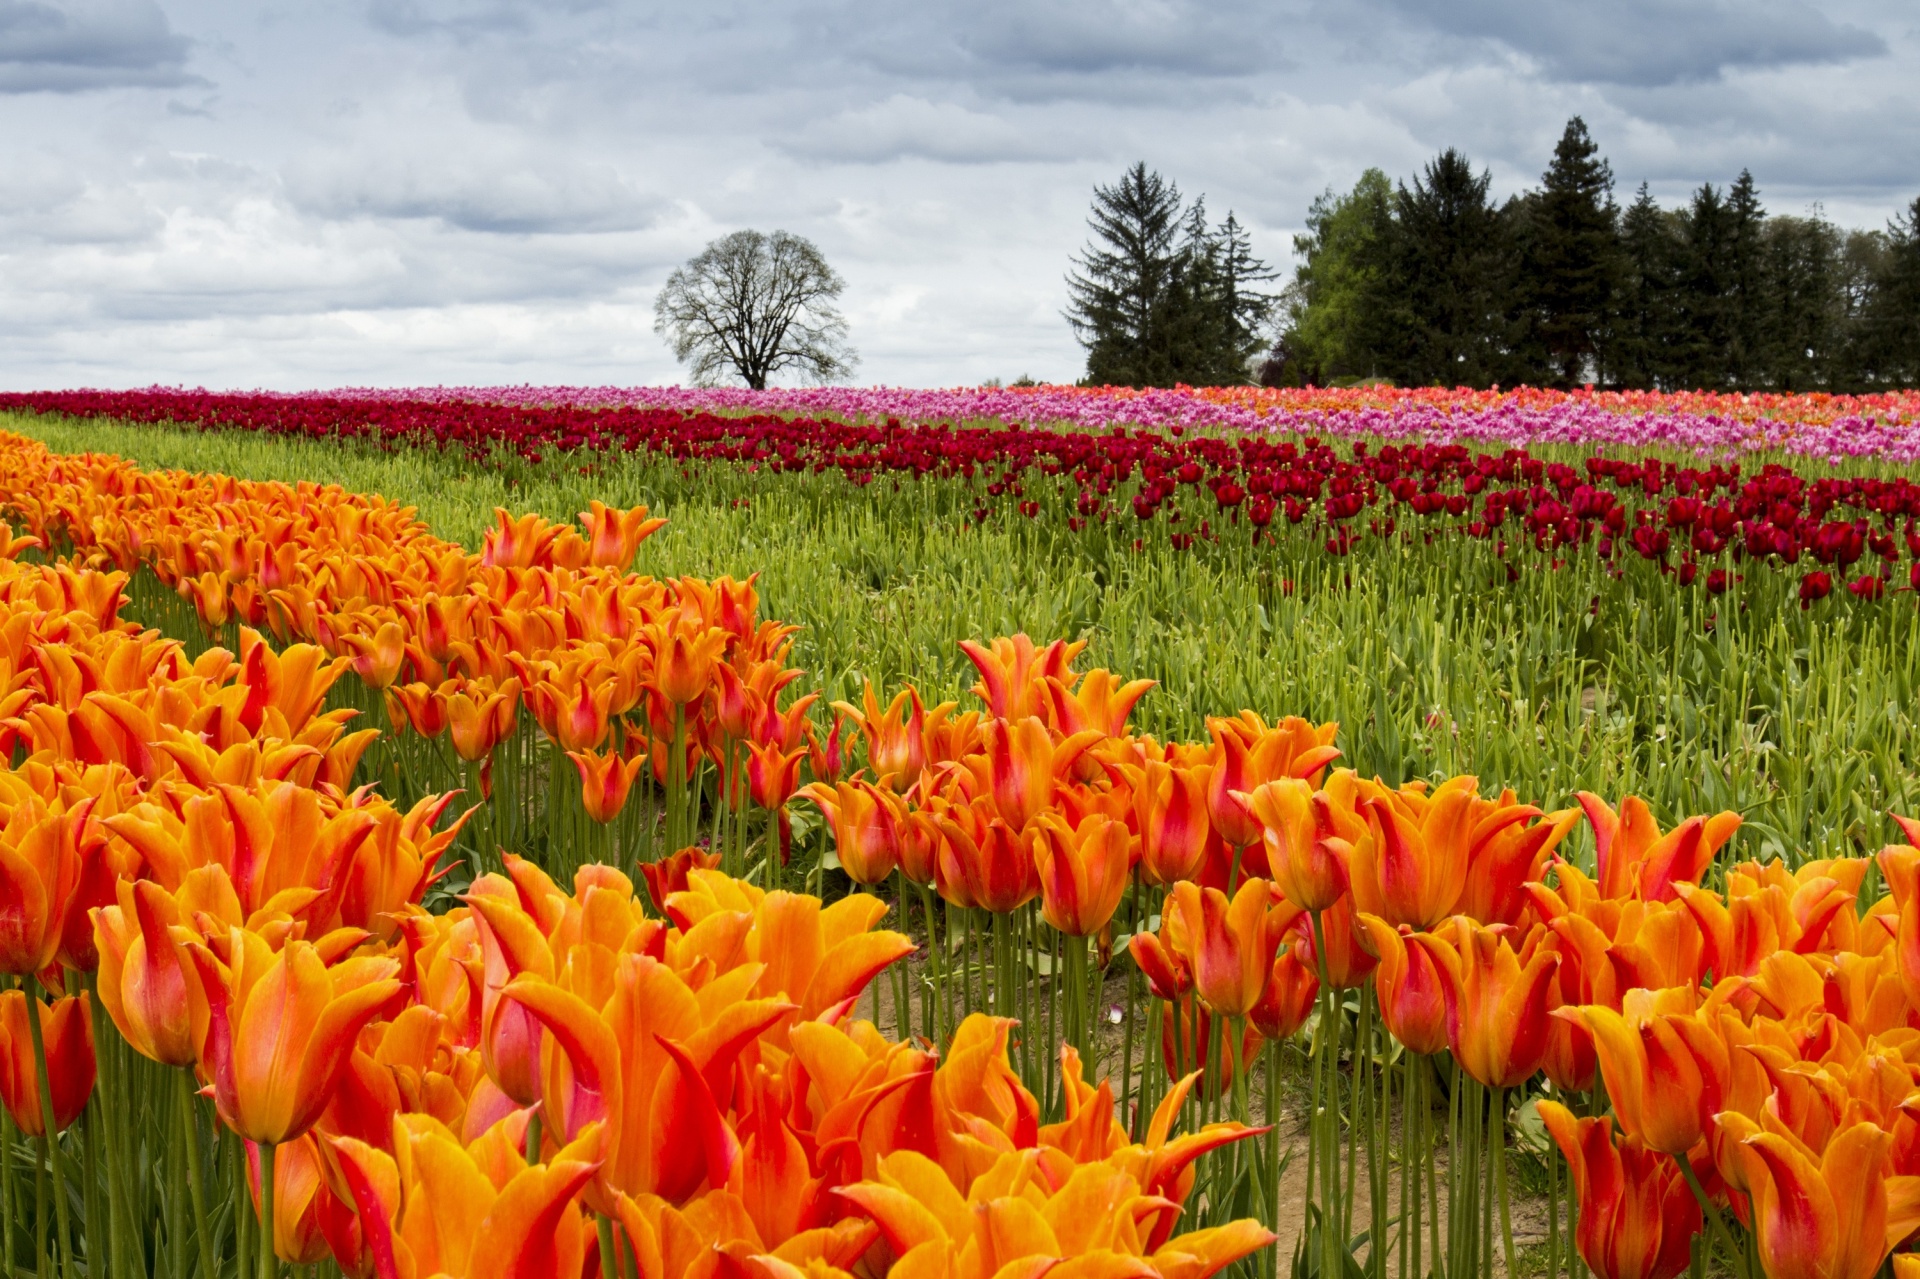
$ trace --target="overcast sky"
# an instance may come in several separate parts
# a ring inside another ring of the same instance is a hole
[[[347,384],[673,382],[680,372],[651,326],[653,297],[671,267],[733,228],[785,229],[814,238],[843,275],[861,382],[944,386],[1021,375],[1070,381],[1084,366],[1059,310],[1092,188],[1139,159],[1251,226],[1258,252],[1284,266],[1310,199],[1376,165],[1401,178],[1449,144],[1491,169],[1502,194],[1535,182],[1568,115],[1582,114],[1613,166],[1623,202],[1643,179],[1666,201],[1751,168],[1770,211],[1801,212],[1817,202],[1840,224],[1878,227],[1920,192],[1920,7],[1911,0],[1210,0],[918,0],[489,3],[485,0],[248,0],[0,0],[0,383],[13,388],[171,383],[292,389]]]

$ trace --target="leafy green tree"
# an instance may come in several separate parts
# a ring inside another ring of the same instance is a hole
[[[1347,194],[1337,195],[1330,190],[1315,199],[1307,216],[1307,231],[1294,237],[1294,250],[1299,263],[1281,301],[1283,334],[1276,350],[1280,366],[1268,375],[1277,383],[1330,385],[1386,376],[1387,354],[1400,344],[1404,298],[1398,286],[1392,182],[1380,169],[1370,167]]]

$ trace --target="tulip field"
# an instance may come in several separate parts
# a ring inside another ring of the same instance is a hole
[[[0,395],[0,1251],[11,1279],[546,1277],[618,1279],[1202,1279],[1206,1276],[1920,1279],[1920,482],[1920,398],[1355,390],[1130,392],[1049,387],[943,392],[488,389],[233,395],[161,390]]]

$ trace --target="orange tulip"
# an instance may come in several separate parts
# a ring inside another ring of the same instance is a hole
[[[341,645],[354,651],[350,666],[368,687],[377,691],[384,691],[394,683],[398,676],[405,658],[406,635],[398,622],[388,621],[381,624],[372,636],[350,633],[338,636]]]
[[[1304,1026],[1318,1001],[1319,987],[1317,975],[1294,953],[1293,947],[1283,947],[1275,956],[1263,994],[1249,1014],[1250,1023],[1265,1038],[1276,1042],[1290,1038]]]
[[[37,998],[32,1006],[39,1019],[51,1089],[54,1132],[62,1132],[83,1113],[95,1083],[96,1066],[89,998],[85,993],[56,1000],[51,1007]],[[31,1035],[27,995],[21,990],[0,991],[0,1095],[15,1125],[28,1137],[39,1138],[48,1135]]]
[[[1445,978],[1450,1048],[1465,1072],[1486,1087],[1515,1088],[1540,1069],[1547,1046],[1547,1002],[1558,956],[1539,946],[1524,965],[1501,933],[1460,918],[1454,931],[1459,947],[1437,934],[1416,934],[1407,940],[1426,949]]]
[[[1727,1048],[1718,1033],[1688,1007],[1669,1012],[1660,1005],[1691,1004],[1690,992],[1676,990],[1690,997],[1681,1002],[1637,990],[1628,997],[1628,1017],[1600,1005],[1561,1009],[1555,1015],[1584,1025],[1593,1036],[1601,1074],[1623,1131],[1649,1149],[1669,1155],[1684,1155],[1710,1133],[1728,1084],[1731,1068]]]
[[[885,881],[897,867],[897,834],[894,812],[870,782],[850,781],[831,786],[815,782],[800,790],[799,796],[816,804],[827,818],[834,832],[836,856],[842,869],[856,884],[871,885]]]
[[[653,642],[655,666],[653,686],[666,701],[677,706],[687,706],[703,698],[713,681],[713,669],[733,638],[726,630],[682,624],[670,627],[663,623],[646,628]]]
[[[577,519],[585,528],[590,564],[626,571],[641,543],[668,523],[664,518],[649,518],[648,507],[642,505],[624,511],[606,506],[597,500],[590,500],[590,511],[579,512]]]
[[[1819,1156],[1785,1133],[1769,1131],[1748,1138],[1746,1144],[1756,1157],[1749,1165],[1760,1258],[1769,1279],[1872,1279],[1894,1246],[1920,1227],[1920,1177],[1887,1175],[1891,1135],[1870,1121],[1862,1121],[1835,1133]]]
[[[14,806],[0,835],[0,974],[29,975],[45,969],[53,960],[60,945],[68,911],[79,882],[83,862],[76,839],[93,806],[89,800],[68,814],[52,811],[37,799]]]
[[[1312,915],[1302,912],[1289,925],[1302,960],[1317,972],[1324,972],[1327,983],[1334,990],[1354,990],[1369,978],[1377,966],[1379,960],[1365,948],[1358,930],[1352,898],[1349,894],[1342,897],[1320,914],[1320,924],[1326,943],[1323,969],[1315,939]]]
[[[1175,904],[1185,917],[1186,935],[1192,947],[1190,962],[1198,996],[1212,1011],[1233,1018],[1244,1018],[1259,1001],[1268,980],[1281,936],[1277,918],[1269,923],[1273,887],[1266,880],[1248,879],[1230,901],[1221,891],[1184,882],[1175,886]]]
[[[1598,887],[1603,898],[1617,899],[1636,894],[1649,902],[1674,900],[1674,882],[1696,883],[1719,850],[1742,823],[1739,815],[1729,811],[1711,817],[1690,817],[1663,835],[1643,800],[1630,794],[1622,799],[1617,813],[1595,794],[1579,791],[1576,796],[1594,830]]]
[[[955,806],[941,812],[935,821],[943,836],[936,860],[936,888],[943,898],[957,905],[982,908],[999,915],[1011,912],[1040,894],[1040,886],[1028,842],[992,812],[991,801],[978,801],[971,807]]]
[[[604,825],[618,817],[626,803],[632,783],[646,763],[644,755],[625,760],[617,752],[599,753],[569,751],[568,756],[573,762],[581,779],[583,804],[589,817],[596,822]]]
[[[993,721],[986,726],[985,740],[992,798],[1000,816],[1014,833],[1024,833],[1031,822],[1052,805],[1056,785],[1077,758],[1102,735],[1094,732],[1083,732],[1056,743],[1043,721],[1031,716],[1017,721]]]
[[[881,785],[904,791],[914,785],[927,763],[924,732],[925,716],[917,691],[909,688],[897,694],[882,712],[870,681],[864,686],[862,709],[843,702],[835,703],[833,709],[857,725],[866,739],[869,763]]]
[[[1046,813],[1036,827],[1033,850],[1042,896],[1042,914],[1049,924],[1067,936],[1090,937],[1105,927],[1118,907],[1129,879],[1131,839],[1124,823],[1095,812],[1073,827],[1055,813]]]
[[[1432,952],[1420,944],[1410,945],[1400,930],[1377,916],[1362,914],[1356,922],[1369,946],[1380,958],[1373,976],[1381,1017],[1391,1035],[1411,1052],[1430,1056],[1448,1046],[1446,978],[1434,960]]]
[[[190,948],[211,1007],[206,1055],[219,1117],[237,1134],[250,1141],[276,1145],[307,1131],[326,1108],[358,1032],[401,990],[396,960],[367,958],[347,960],[329,969],[311,944],[293,939],[276,955],[257,934],[236,928],[229,935],[229,963],[223,966],[205,946],[195,942]]]
[[[1569,1163],[1574,1179],[1579,1215],[1574,1239],[1580,1255],[1599,1279],[1672,1279],[1688,1268],[1693,1240],[1703,1227],[1699,1205],[1674,1162],[1646,1148],[1631,1136],[1615,1141],[1608,1118],[1576,1118],[1563,1105],[1544,1100],[1537,1103],[1541,1119]]]
[[[777,745],[764,745],[758,742],[749,742],[746,771],[749,795],[754,804],[770,811],[782,809],[794,794],[798,779],[799,766],[806,753],[804,748],[783,751]]]
[[[1406,925],[1416,930],[1427,930],[1451,915],[1466,887],[1476,795],[1472,789],[1472,779],[1455,779],[1444,786],[1425,802],[1418,822],[1390,796],[1364,801],[1362,805],[1370,832],[1354,846],[1350,864],[1363,907],[1377,898],[1377,912],[1389,925]]]
[[[1205,856],[1209,831],[1206,806],[1207,776],[1205,770],[1177,768],[1159,761],[1150,761],[1141,769],[1129,770],[1141,846],[1140,871],[1145,882],[1161,888],[1196,875]]]
[[[1046,703],[1046,678],[1053,677],[1071,683],[1075,678],[1069,665],[1085,646],[1085,641],[1055,641],[1038,650],[1028,636],[1023,633],[994,639],[986,646],[973,641],[961,641],[958,646],[980,672],[981,680],[970,690],[986,704],[989,714],[999,720],[1017,720],[1040,713]]]
[[[486,759],[498,744],[514,731],[520,687],[518,679],[509,679],[503,688],[478,696],[462,690],[447,697],[447,711],[451,740],[457,755],[464,761],[477,762]]]
[[[154,882],[122,880],[116,887],[119,904],[93,910],[96,943],[101,959],[97,985],[100,1001],[126,1042],[143,1055],[166,1066],[187,1067],[197,1064],[210,1013],[187,945],[171,930],[177,916],[176,901]]]
[[[1324,794],[1316,794],[1305,780],[1287,778],[1263,784],[1247,797],[1249,808],[1261,827],[1268,864],[1275,884],[1290,902],[1307,912],[1324,912],[1348,893],[1347,859],[1351,846],[1334,834]]]

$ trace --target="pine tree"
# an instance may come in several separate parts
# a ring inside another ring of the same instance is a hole
[[[1088,353],[1087,379],[1092,383],[1135,386],[1168,385],[1172,382],[1172,337],[1167,328],[1169,305],[1179,269],[1182,202],[1178,188],[1138,162],[1115,185],[1096,187],[1089,224],[1095,235],[1067,277],[1069,300],[1067,318]]]
[[[1863,342],[1865,361],[1876,386],[1920,386],[1920,197],[1916,198],[1906,212],[1890,221],[1872,278],[1872,295],[1865,307]]]
[[[1681,216],[1682,236],[1675,295],[1675,323],[1671,347],[1670,385],[1715,389],[1727,387],[1732,379],[1730,248],[1733,220],[1722,193],[1710,184],[1702,184]]]
[[[1670,385],[1674,364],[1674,345],[1680,248],[1676,216],[1658,207],[1644,181],[1621,219],[1621,278],[1602,356],[1606,380],[1612,384],[1647,389]]]
[[[1466,156],[1451,148],[1429,163],[1412,188],[1398,187],[1393,204],[1398,227],[1399,271],[1406,290],[1412,338],[1395,380],[1414,384],[1484,385],[1500,376],[1512,338],[1508,318],[1512,270],[1508,219],[1489,201],[1490,171],[1475,175]]]
[[[1530,343],[1541,350],[1550,379],[1564,387],[1591,379],[1620,274],[1619,214],[1612,198],[1612,173],[1580,116],[1568,122],[1537,194],[1527,201],[1526,304]]]
[[[1757,189],[1750,172],[1744,169],[1728,191],[1726,203],[1727,225],[1725,268],[1727,331],[1726,384],[1745,387],[1753,385],[1765,378],[1765,355],[1770,339],[1766,329],[1767,299],[1763,282],[1766,214],[1759,201]]]
[[[1253,252],[1247,232],[1232,213],[1219,227],[1210,226],[1203,197],[1183,209],[1178,188],[1138,164],[1114,186],[1097,188],[1091,224],[1099,243],[1089,245],[1068,277],[1070,299],[1069,320],[1088,352],[1088,382],[1142,386],[1245,384],[1252,358],[1262,347],[1276,301],[1256,286],[1276,276]]]

